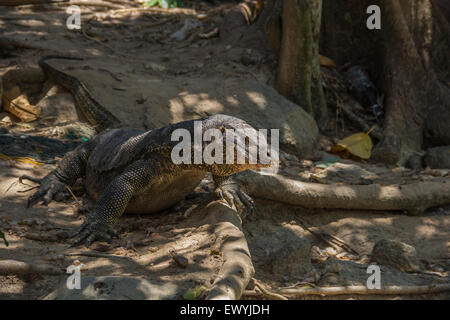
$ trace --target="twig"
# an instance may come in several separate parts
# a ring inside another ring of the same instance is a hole
[[[17,181],[13,181],[7,189],[6,188],[5,195],[13,186],[13,185],[17,184]]]
[[[103,68],[99,68],[96,70],[102,71],[108,73],[111,77],[117,81],[122,82],[122,80],[115,75],[115,74],[108,70]]]
[[[260,282],[253,278],[252,280],[257,288],[260,289],[264,296],[276,300],[287,300],[289,299],[284,296],[270,291],[261,284]]]
[[[169,9],[159,8],[125,8],[121,9],[113,10],[109,13],[114,14],[121,13],[142,12],[152,12],[164,14],[179,14],[192,15],[196,16],[201,12],[197,12],[195,9],[179,8],[173,8]]]
[[[108,258],[112,258],[129,259],[128,257],[124,256],[108,254],[103,253],[91,252],[80,252],[76,253],[68,253],[63,255],[68,256],[80,256],[93,257]]]
[[[86,33],[85,29],[81,28],[81,32],[83,36],[90,40],[94,41],[99,44],[111,50],[113,52],[111,53],[116,53],[116,52],[113,48],[99,40],[95,38],[90,36]]]
[[[316,237],[330,245],[336,249],[339,248],[344,250],[355,255],[359,255],[360,254],[349,245],[342,240],[337,237],[324,232],[323,231],[319,232],[314,231],[310,228],[304,224],[304,222],[299,221],[299,224],[305,229]]]
[[[219,35],[219,29],[220,28],[216,27],[214,29],[209,32],[205,33],[201,33],[197,36],[202,39],[209,39],[215,37]]]
[[[80,208],[82,207],[82,204],[75,195],[72,191],[70,187],[66,185],[65,187],[69,192]]]
[[[56,2],[49,4],[51,5],[55,5],[59,6],[63,5],[65,6],[72,5],[83,6],[100,7],[104,7],[112,9],[120,9],[124,8],[124,6],[116,4],[106,2],[102,1],[67,1],[65,2]]]

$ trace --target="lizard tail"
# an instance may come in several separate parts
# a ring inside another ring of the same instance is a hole
[[[82,58],[59,56],[52,55],[43,57],[39,61],[39,65],[47,75],[57,83],[71,92],[74,97],[77,106],[91,125],[95,127],[98,132],[102,131],[108,128],[116,127],[120,124],[120,120],[118,119],[109,111],[93,98],[86,86],[78,79],[64,72],[60,71],[48,64],[46,60],[52,59],[83,60]]]

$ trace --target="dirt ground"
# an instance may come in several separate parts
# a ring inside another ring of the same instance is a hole
[[[89,83],[96,97],[127,125],[148,130],[179,119],[177,113],[164,112],[154,105],[167,105],[166,97],[182,95],[186,88],[199,88],[197,100],[191,96],[191,103],[211,103],[200,89],[209,87],[208,78],[226,81],[233,79],[259,81],[270,85],[273,81],[272,64],[269,60],[250,64],[241,62],[249,48],[233,48],[216,37],[208,39],[188,35],[181,41],[170,37],[190,19],[201,23],[194,33],[207,33],[220,24],[221,10],[215,10],[212,18],[200,19],[193,10],[175,14],[132,12],[114,12],[101,8],[82,8],[82,32],[68,30],[65,26],[67,15],[64,10],[43,6],[0,7],[0,29],[3,36],[29,44],[32,48],[19,48],[1,54],[0,67],[2,75],[13,69],[37,70],[37,60],[46,53],[87,57],[82,68],[72,72]],[[99,243],[88,249],[83,247],[69,248],[69,235],[84,219],[85,213],[79,211],[74,199],[26,209],[26,199],[32,194],[34,183],[20,184],[17,178],[24,174],[41,177],[55,167],[51,164],[41,165],[26,164],[16,161],[0,161],[0,228],[5,234],[10,246],[0,245],[0,259],[13,259],[33,263],[48,264],[65,268],[78,259],[83,265],[82,276],[132,276],[150,280],[162,287],[171,287],[160,298],[181,298],[185,292],[203,285],[210,288],[224,260],[210,226],[194,214],[185,218],[185,211],[204,200],[214,188],[209,176],[181,203],[174,208],[151,216],[123,216],[116,227],[121,237],[110,245]],[[449,283],[448,271],[450,264],[450,207],[433,208],[419,216],[409,216],[400,212],[385,212],[326,210],[313,210],[256,199],[257,213],[242,222],[256,271],[255,278],[274,288],[296,287],[306,282],[321,286],[365,285],[368,275],[366,271],[374,244],[381,239],[398,240],[415,247],[426,272],[408,273],[382,266],[382,285],[423,285]],[[418,172],[403,168],[386,167],[380,164],[342,160],[326,169],[314,167],[314,158],[300,160],[294,155],[286,155],[282,160],[280,174],[304,181],[341,184],[404,184],[415,181],[450,180],[448,171],[425,170]],[[41,105],[42,115],[38,121],[25,124],[12,117],[10,121],[0,122],[0,128],[5,128],[11,133],[40,135],[61,138],[66,132],[55,130],[84,119],[77,112],[70,94],[48,82],[37,72],[37,79],[20,79],[30,91],[30,100]],[[64,282],[68,276],[36,276],[30,277],[0,276],[0,299],[42,299]],[[305,267],[287,267],[290,261],[284,260],[282,247],[289,242],[312,249],[312,263],[305,262]],[[346,242],[357,254],[351,255],[336,250],[316,237],[307,229],[332,235]],[[449,299],[450,292],[438,294],[403,296],[339,296],[332,299],[388,298],[393,299]],[[168,253],[173,250],[190,260],[186,268],[179,267]],[[330,141],[349,133],[341,132],[339,137],[321,137],[321,152],[329,151]],[[88,78],[83,71],[89,70],[102,76]],[[77,198],[87,206],[93,204],[83,195]],[[192,117],[203,116],[197,113],[189,114],[188,104],[182,111]],[[200,11],[215,8],[201,2]],[[159,93],[154,95],[146,89],[150,84]],[[92,252],[95,256],[72,255]],[[328,297],[307,296],[311,299],[323,299]]]

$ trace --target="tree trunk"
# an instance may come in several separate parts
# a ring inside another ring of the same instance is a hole
[[[382,26],[382,38],[383,44],[382,57],[384,72],[384,83],[385,102],[387,107],[384,126],[384,137],[375,150],[374,157],[392,164],[404,162],[412,152],[421,150],[423,125],[428,103],[426,91],[421,88],[427,88],[428,75],[423,65],[410,31],[404,17],[400,3],[396,0],[382,0],[383,21]]]
[[[450,97],[448,69],[448,17],[447,2],[440,0],[382,0],[378,1],[364,0],[337,1],[332,0],[323,0],[323,26],[321,34],[321,53],[333,59],[337,64],[362,65],[368,68],[373,80],[385,97],[384,105],[385,113],[383,127],[384,137],[374,150],[373,157],[378,160],[393,164],[403,164],[411,154],[431,145],[450,144],[450,134],[448,128],[450,117]],[[365,27],[368,16],[366,12],[367,6],[377,4],[381,9],[381,30],[370,30]]]
[[[318,57],[322,0],[284,0],[282,12],[282,34],[281,47],[278,66],[277,88],[280,93],[301,106],[308,112],[314,115],[315,119],[319,120],[323,119],[326,113],[326,105],[322,87],[320,72],[320,67]]]

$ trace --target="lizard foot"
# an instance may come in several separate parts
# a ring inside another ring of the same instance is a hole
[[[243,191],[237,183],[228,183],[218,187],[215,192],[220,198],[225,200],[231,208],[235,209],[239,213],[243,220],[248,214],[252,215],[255,209],[255,205],[253,199]]]
[[[43,179],[39,181],[38,179],[31,181],[40,182],[40,186],[38,190],[32,195],[28,198],[27,205],[28,208],[32,206],[42,200],[43,205],[47,205],[53,200],[60,200],[65,199],[69,196],[66,190],[66,184],[60,181],[54,176],[48,175]],[[19,179],[25,178],[31,180],[26,176]]]
[[[119,238],[118,233],[108,225],[106,223],[97,221],[92,221],[92,219],[87,218],[84,222],[71,237],[76,239],[69,245],[72,247],[76,246],[85,241],[85,246],[88,247],[95,241],[105,241],[111,243],[114,238]]]

